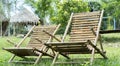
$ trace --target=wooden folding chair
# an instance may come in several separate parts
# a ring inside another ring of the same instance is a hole
[[[54,50],[57,52],[55,57],[54,58],[52,65],[56,64],[54,63],[59,63],[61,62],[57,62],[57,59],[59,55],[60,54],[65,57],[69,59],[71,58],[67,55],[72,54],[92,54],[92,56],[90,60],[91,65],[92,63],[94,58],[94,54],[97,53],[98,53],[106,59],[107,59],[107,58],[103,49],[103,48],[100,38],[101,37],[99,33],[100,28],[103,14],[103,10],[101,11],[88,12],[82,13],[72,13],[69,21],[67,26],[66,27],[66,31],[65,29],[64,35],[61,41],[60,39],[59,42],[49,42],[45,43],[45,45]],[[70,29],[70,36],[69,40],[70,38],[69,42],[64,42],[65,40],[66,35],[69,29]],[[97,47],[97,41],[100,40],[100,48]],[[77,63],[75,62],[68,62],[71,63]]]
[[[57,30],[60,26],[61,25],[54,26],[56,25],[52,26],[33,26],[31,29],[21,41],[16,45],[14,46],[16,47],[12,47],[4,48],[3,49],[8,51],[9,52],[13,53],[14,55],[10,58],[9,62],[17,62],[28,63],[32,63],[37,64],[42,56],[49,56],[53,58],[54,58],[55,54],[54,51],[49,49],[49,48],[44,45],[45,42],[51,42],[52,40],[52,39],[49,35],[44,32],[45,31],[46,31],[52,34],[52,35],[56,35],[55,34]],[[37,56],[37,60],[36,58],[35,62],[25,61],[14,61],[12,60],[16,57],[14,56],[18,56],[22,58],[27,58],[31,56]],[[32,33],[31,38],[29,42],[26,47],[20,47],[23,42],[24,40],[25,42],[25,40],[30,34],[31,33]],[[9,40],[8,40],[10,43],[15,44],[15,43]],[[52,51],[52,55],[50,52]]]

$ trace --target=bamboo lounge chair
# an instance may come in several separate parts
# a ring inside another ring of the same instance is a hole
[[[3,48],[5,50],[14,54],[10,59],[8,62],[15,62],[28,63],[32,63],[37,64],[42,56],[49,56],[53,58],[54,58],[55,54],[53,50],[51,55],[50,52],[51,50],[42,43],[47,42],[51,42],[52,40],[52,39],[49,35],[44,32],[43,31],[43,30],[48,32],[52,34],[52,35],[56,35],[55,34],[60,25],[56,26],[55,25],[53,26],[33,26],[31,29],[26,35],[15,47]],[[17,61],[13,61],[13,59],[16,57],[14,56],[18,56],[22,58],[26,58],[25,59],[29,57],[34,56],[36,57],[37,55],[37,60],[36,58],[35,62],[25,61],[19,61],[21,60]],[[28,36],[31,32],[32,33],[31,38],[29,42],[26,47],[20,47],[23,42]],[[15,44],[9,40],[8,39],[9,42]]]
[[[68,59],[69,59],[71,58],[67,55],[72,54],[90,54],[92,55],[90,61],[91,65],[92,63],[94,58],[94,54],[97,53],[99,53],[102,57],[103,55],[103,58],[107,59],[107,58],[103,49],[102,43],[100,42],[100,48],[98,48],[97,44],[98,40],[100,40],[100,36],[99,32],[101,24],[103,14],[103,10],[101,11],[88,12],[84,13],[72,13],[65,31],[62,39],[60,42],[49,42],[45,43],[45,45],[51,48],[56,51],[56,56],[54,58],[52,65],[59,63],[78,63],[76,62],[57,62],[57,60],[59,56],[59,54],[60,54]],[[69,37],[70,41],[68,42],[64,42],[65,40],[66,35],[69,30],[70,28],[70,39]]]

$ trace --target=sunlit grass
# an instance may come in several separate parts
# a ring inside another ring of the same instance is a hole
[[[96,58],[102,58],[100,59],[95,59],[93,63],[93,66],[119,66],[120,64],[120,56],[119,58],[120,53],[120,49],[119,46],[120,48],[119,42],[120,44],[120,35],[119,33],[116,33],[112,34],[106,34],[102,35],[102,39],[104,48],[105,49],[107,53],[106,54],[109,59],[106,60],[102,59],[103,58],[99,55],[96,55]],[[13,55],[12,54],[4,50],[2,50],[2,47],[13,47],[13,45],[8,43],[6,40],[8,38],[12,40],[12,41],[17,43],[23,38],[9,37],[3,37],[1,38],[0,39],[0,66],[34,66],[31,64],[19,64],[11,63],[13,64],[8,63],[9,58]],[[41,61],[40,59],[40,63],[37,65],[35,66],[50,66],[51,62],[52,64],[52,59],[48,57],[43,57]],[[81,55],[77,54],[79,55],[70,55],[71,58],[75,58],[75,59],[77,58],[78,59],[82,57],[83,59],[83,57],[87,58],[85,57],[89,57],[92,55]],[[63,57],[61,55],[59,59],[63,61],[69,61],[67,60]],[[69,65],[60,64],[56,66],[73,66],[69,64],[67,64]],[[29,39],[28,37],[27,40],[23,43],[24,45],[28,43]],[[87,64],[83,65],[80,66],[89,66],[88,64]],[[81,62],[84,60],[77,60]],[[79,66],[80,65],[73,65],[75,66]],[[18,59],[17,57],[16,59]],[[86,62],[88,62],[87,60]]]

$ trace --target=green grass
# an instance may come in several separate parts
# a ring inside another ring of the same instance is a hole
[[[119,49],[120,45],[120,35],[119,33],[115,33],[113,34],[106,34],[102,35],[102,39],[104,48],[105,49],[107,53],[106,54],[109,59],[106,60],[102,59],[103,58],[99,55],[95,55],[96,58],[93,63],[93,66],[119,66],[120,64],[120,56],[119,58],[120,54],[120,47]],[[13,45],[8,43],[6,40],[8,38],[17,43],[21,40],[21,38],[11,37],[4,37],[0,38],[0,66],[34,66],[30,64],[22,64],[8,63],[9,58],[13,55],[12,54],[6,51],[2,50],[2,47],[13,47]],[[51,62],[52,64],[52,59],[48,57],[43,57],[39,64],[35,66],[50,66]],[[90,55],[81,55],[77,54],[79,55],[71,55],[69,56],[78,60],[74,60],[77,61],[78,61],[82,62],[83,60],[84,59],[79,59],[77,58],[81,58],[86,57],[84,58],[92,56]],[[68,65],[61,64],[56,66],[81,66],[79,65],[72,65],[68,64]],[[61,55],[59,59],[63,61],[63,62],[66,61],[70,61],[68,60],[67,60],[63,57]],[[24,44],[23,46],[28,43],[29,39],[28,37],[27,40],[22,44]],[[89,66],[89,64],[82,64],[84,65],[80,65],[83,66]],[[19,60],[22,59],[17,57],[16,59],[18,60],[19,58]],[[86,62],[88,62],[87,60]]]

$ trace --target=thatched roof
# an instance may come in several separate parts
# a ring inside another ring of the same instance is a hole
[[[33,23],[31,24],[35,23],[35,25],[38,21],[39,23],[39,17],[35,15],[35,14],[24,8],[22,11],[16,14],[10,18],[10,22],[17,23]]]

